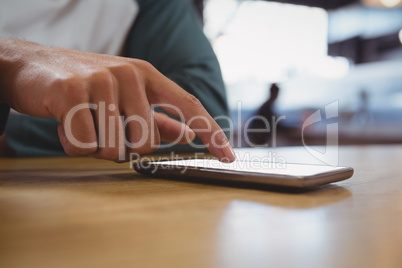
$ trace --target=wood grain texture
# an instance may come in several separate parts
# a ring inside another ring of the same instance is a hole
[[[0,267],[220,267],[402,267],[402,145],[385,146],[340,147],[340,164],[351,166],[355,169],[355,175],[349,180],[311,191],[295,193],[231,187],[227,185],[209,185],[144,177],[135,173],[128,165],[87,158],[58,158],[0,159]],[[255,157],[270,157],[273,153],[289,162],[318,163],[301,147],[288,148],[264,149],[237,149],[238,158]]]

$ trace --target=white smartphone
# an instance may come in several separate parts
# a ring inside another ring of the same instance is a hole
[[[232,163],[222,163],[215,159],[183,159],[185,160],[153,161],[137,162],[133,163],[134,169],[138,172],[142,174],[159,177],[164,177],[172,179],[184,179],[187,181],[198,179],[208,179],[209,181],[242,182],[263,185],[297,188],[301,189],[315,187],[348,179],[353,175],[353,169],[349,167],[337,167],[318,165],[287,163],[266,162],[246,161],[236,161]]]

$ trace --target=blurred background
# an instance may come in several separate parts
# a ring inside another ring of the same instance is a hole
[[[205,33],[211,42],[220,62],[227,89],[234,130],[233,142],[235,147],[250,146],[245,141],[244,131],[250,123],[250,119],[270,97],[269,108],[277,117],[284,116],[279,122],[276,140],[272,140],[272,135],[267,134],[267,139],[259,145],[268,146],[301,145],[301,130],[308,117],[321,109],[321,118],[304,129],[304,140],[310,144],[325,144],[328,123],[338,123],[339,144],[369,144],[402,143],[402,0],[292,0],[288,1],[194,0],[197,6],[203,9],[202,17]],[[275,82],[278,88],[277,97],[272,98],[271,86]],[[332,108],[332,116],[325,115],[325,106]]]

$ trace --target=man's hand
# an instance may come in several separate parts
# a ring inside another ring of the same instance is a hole
[[[139,60],[114,56],[90,53],[60,48],[43,46],[35,43],[11,39],[0,39],[0,101],[6,103],[17,111],[37,117],[56,117],[60,122],[58,130],[60,140],[66,153],[72,156],[85,155],[117,161],[128,160],[127,156],[131,153],[142,155],[150,153],[157,149],[161,141],[180,143],[190,143],[197,134],[212,154],[222,161],[233,162],[235,158],[232,148],[222,130],[206,111],[198,99],[185,91],[158,71],[149,63]],[[153,112],[151,105],[159,106],[169,113],[182,119],[186,124],[174,120],[163,114]]]

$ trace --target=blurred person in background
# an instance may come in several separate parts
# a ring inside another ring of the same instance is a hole
[[[279,94],[279,88],[277,84],[273,83],[269,89],[270,93],[268,100],[258,109],[252,118],[247,130],[247,134],[246,141],[249,146],[269,146],[272,141],[273,132],[277,130],[277,118],[276,114],[274,110],[274,106]]]

